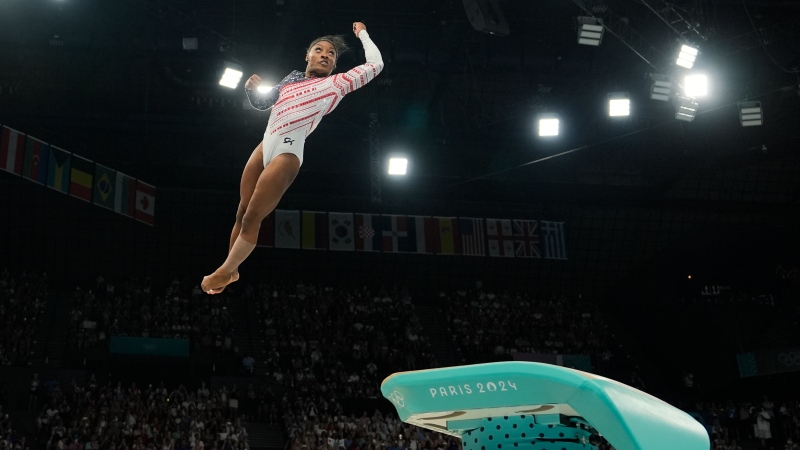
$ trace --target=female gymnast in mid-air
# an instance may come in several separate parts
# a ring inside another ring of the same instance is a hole
[[[282,196],[296,177],[303,160],[303,150],[305,139],[318,125],[323,116],[331,112],[345,95],[365,85],[381,72],[383,64],[380,52],[370,38],[363,23],[355,22],[352,30],[361,41],[365,51],[366,63],[341,74],[331,75],[338,58],[347,48],[342,36],[326,36],[315,39],[306,51],[306,72],[294,71],[264,95],[254,91],[262,82],[258,75],[251,76],[244,86],[252,106],[260,110],[272,109],[263,140],[254,150],[244,169],[240,186],[240,201],[230,239],[228,258],[214,273],[203,278],[201,285],[204,292],[217,295],[230,283],[239,279],[238,266],[249,256],[256,244],[260,225],[263,219],[275,209]]]

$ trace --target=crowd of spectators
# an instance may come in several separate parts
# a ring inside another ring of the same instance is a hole
[[[164,384],[139,386],[135,382],[126,387],[120,382],[98,383],[93,375],[87,383],[81,384],[74,381],[66,385],[50,385],[44,406],[38,416],[38,442],[42,448],[53,449],[120,450],[200,450],[204,449],[241,450],[249,449],[248,436],[238,411],[238,402],[232,392],[238,392],[235,386],[229,390],[227,386],[217,389],[210,389],[203,383],[195,391],[182,385],[168,389]]]
[[[48,283],[46,274],[24,272],[13,274],[6,269],[0,275],[0,322],[2,326],[0,333],[0,365],[29,365],[36,328],[45,310],[48,291]]]
[[[451,436],[410,425],[399,420],[395,414],[384,414],[377,408],[371,415],[364,411],[361,415],[347,414],[336,400],[328,401],[321,398],[313,399],[296,398],[294,402],[285,397],[282,407],[284,411],[284,423],[290,442],[291,450],[382,450],[393,449],[424,450],[461,450],[461,440]]]
[[[476,363],[511,358],[516,353],[543,354],[578,354],[589,355],[596,364],[601,364],[610,358],[609,330],[597,307],[579,297],[555,296],[541,297],[526,293],[495,292],[480,290],[460,290],[439,295],[446,303],[448,325],[460,360],[466,363]]]
[[[76,287],[71,300],[70,323],[67,341],[71,349],[80,350],[108,347],[110,336],[128,336],[162,338],[190,338],[193,351],[205,353],[232,353],[236,350],[233,345],[234,324],[227,309],[228,295],[205,296],[196,284],[175,279],[162,290],[156,291],[150,279],[129,278],[122,282],[116,282],[99,277],[90,286]]]
[[[254,329],[263,330],[256,338],[264,340],[266,347],[263,356],[263,370],[276,381],[307,396],[318,394],[325,396],[333,391],[343,398],[381,398],[379,386],[382,379],[393,372],[436,367],[437,363],[417,318],[410,294],[405,288],[383,289],[374,293],[365,288],[341,288],[301,284],[283,287],[264,284],[254,291],[259,311],[258,325]]]
[[[30,450],[30,443],[24,433],[21,433],[17,427],[13,425],[9,414],[2,404],[0,404],[0,450]]]

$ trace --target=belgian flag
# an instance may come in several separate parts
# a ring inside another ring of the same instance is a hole
[[[89,160],[73,154],[70,173],[70,177],[69,194],[74,197],[81,199],[88,202],[92,202],[92,188],[94,169],[94,163]]]

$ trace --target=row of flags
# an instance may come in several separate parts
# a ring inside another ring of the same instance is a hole
[[[564,222],[536,220],[416,216],[285,210],[276,210],[261,223],[257,246],[277,248],[427,254],[559,259],[567,259],[565,240]]]
[[[114,211],[152,226],[154,219],[156,188],[151,185],[120,172],[29,136],[3,125],[0,143],[0,169],[20,176],[68,195]]]

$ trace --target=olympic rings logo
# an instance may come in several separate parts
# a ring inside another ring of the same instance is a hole
[[[404,407],[404,397],[396,390],[389,394],[388,399],[394,403],[396,405],[400,407]]]
[[[800,352],[790,352],[788,353],[780,353],[777,358],[780,363],[785,366],[800,366]]]

